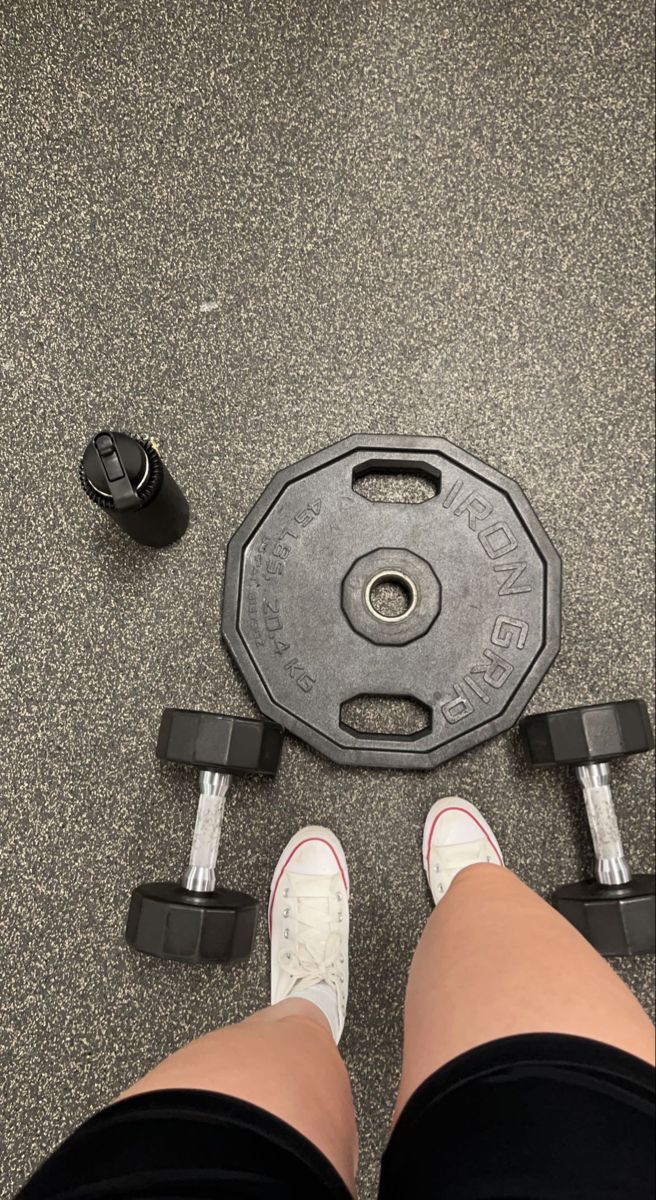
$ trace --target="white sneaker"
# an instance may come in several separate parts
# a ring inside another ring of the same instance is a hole
[[[423,863],[435,905],[442,899],[458,872],[468,866],[482,862],[504,865],[500,847],[490,827],[478,809],[471,803],[458,797],[446,797],[436,801],[431,808],[425,822],[423,838]]]
[[[269,911],[269,929],[271,941],[271,1004],[291,997],[308,999],[318,1005],[329,1021],[336,1043],[341,1036],[345,1018],[348,990],[349,878],[344,851],[337,837],[329,829],[309,825],[292,837],[282,854],[273,875]]]

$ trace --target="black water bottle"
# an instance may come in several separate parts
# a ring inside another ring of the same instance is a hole
[[[80,466],[80,479],[86,494],[135,540],[143,545],[160,548],[178,540],[186,531],[189,520],[188,502],[163,462],[152,441],[139,439],[120,432],[102,431],[95,435],[86,447]]]

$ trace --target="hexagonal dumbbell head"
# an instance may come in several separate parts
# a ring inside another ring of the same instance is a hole
[[[614,758],[646,751],[654,747],[654,739],[645,702],[636,698],[623,701],[572,708],[530,716],[522,720],[520,726],[532,765],[541,767],[604,762]]]
[[[656,918],[656,878],[653,874],[635,876],[626,884],[614,886],[603,885],[593,881],[568,884],[557,889],[552,896],[552,902],[558,911],[605,957],[632,955],[643,953],[654,953]]]
[[[258,907],[257,899],[247,894],[222,888],[206,893],[191,893],[176,883],[156,882],[142,885],[133,892],[126,927],[126,939],[136,950],[159,957],[194,963],[238,962],[248,957],[254,945]]]
[[[263,719],[254,720],[201,711],[166,708],[162,716],[155,754],[160,758],[205,769],[235,775],[255,773],[269,776],[276,775],[283,742],[283,730],[274,723]]]

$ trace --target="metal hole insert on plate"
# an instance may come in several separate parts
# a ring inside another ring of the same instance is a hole
[[[560,559],[518,484],[442,438],[366,435],[352,436],[277,473],[229,543],[224,586],[223,635],[261,711],[338,763],[401,769],[431,768],[513,726],[558,652],[560,637]],[[341,708],[355,697],[407,697],[423,705],[431,716],[427,728],[411,734],[361,732],[341,720]],[[353,489],[367,474],[424,477],[434,494],[419,503],[374,501]],[[376,605],[376,589],[387,584],[402,591],[406,601],[388,615]]]

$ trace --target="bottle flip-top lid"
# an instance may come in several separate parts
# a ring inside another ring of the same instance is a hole
[[[86,448],[82,461],[82,470],[90,487],[120,512],[141,506],[143,490],[149,478],[151,466],[144,447],[138,440],[124,433],[103,431],[93,437]]]

